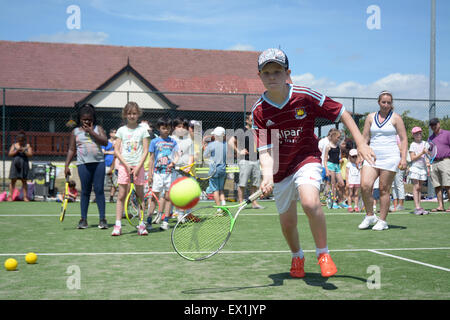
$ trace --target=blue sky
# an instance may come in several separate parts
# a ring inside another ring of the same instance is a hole
[[[77,1],[8,1],[0,0],[0,40],[92,43],[113,45],[261,51],[269,47],[280,47],[288,54],[294,82],[308,85],[329,95],[373,97],[383,89],[390,89],[397,98],[429,98],[428,82],[430,49],[430,0],[344,0],[340,1],[322,0],[155,0],[109,1],[105,0]],[[436,0],[437,6],[437,99],[450,99],[450,0]],[[80,7],[80,29],[69,30],[66,23],[71,14],[65,11],[71,4]],[[366,13],[371,4],[379,7],[380,28],[371,30],[366,25],[373,13]]]

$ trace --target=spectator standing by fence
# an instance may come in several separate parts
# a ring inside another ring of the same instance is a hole
[[[445,211],[443,192],[445,188],[447,190],[447,194],[450,198],[450,131],[441,128],[439,119],[435,118],[431,119],[429,124],[433,132],[433,134],[428,138],[437,146],[437,153],[431,167],[431,179],[438,201],[438,207],[431,210],[433,212],[444,212],[442,211],[450,212],[450,207]]]
[[[226,176],[226,168],[227,148],[227,144],[225,140],[225,129],[222,127],[217,127],[213,130],[212,134],[214,137],[214,141],[210,142],[207,146],[204,152],[204,158],[210,158],[211,161],[210,166],[210,172],[214,172],[214,173],[209,180],[209,187],[213,194],[216,205],[226,205],[225,197],[224,188]]]
[[[404,182],[405,170],[402,170],[398,168],[392,184],[392,197],[393,199],[392,204],[389,208],[389,211],[400,211],[405,210],[404,204],[405,198],[405,191]],[[399,147],[401,146],[399,137],[397,134],[397,143]]]
[[[77,156],[77,166],[81,184],[81,198],[80,202],[81,212],[81,218],[77,229],[84,229],[88,227],[87,218],[90,194],[93,186],[100,218],[98,227],[101,229],[107,229],[108,227],[105,216],[105,199],[104,190],[105,168],[105,161],[101,146],[106,146],[108,142],[106,135],[102,127],[96,124],[96,118],[94,105],[89,104],[85,104],[78,110],[78,126],[72,131],[69,142],[69,149],[65,163],[65,176],[70,176],[71,172],[69,167],[70,163],[75,155]]]
[[[250,180],[251,188],[251,193],[256,192],[260,185],[261,177],[259,158],[258,154],[256,150],[256,145],[254,140],[254,136],[251,129],[252,125],[252,115],[248,114],[246,117],[246,123],[242,135],[234,136],[229,139],[228,143],[230,150],[234,150],[237,158],[239,168],[238,199],[240,204],[244,199],[244,195],[247,184]],[[252,203],[252,209],[263,209],[265,208],[258,204],[256,199]]]
[[[22,184],[23,192],[23,197],[24,201],[29,201],[28,196],[28,188],[27,181],[29,178],[29,160],[33,155],[33,151],[30,145],[26,141],[26,136],[24,131],[22,129],[17,136],[16,141],[10,148],[8,156],[13,158],[10,169],[10,186],[9,184],[10,193],[8,197],[8,201],[13,201],[13,195],[15,187],[17,180],[21,180]]]
[[[114,145],[115,141],[116,129],[109,129],[109,136],[108,143],[106,146],[102,146],[102,150],[104,154],[105,158],[105,186],[111,185],[110,192],[110,197],[109,202],[114,202],[114,197],[116,190],[117,181],[117,177],[114,177],[114,173],[115,169],[114,162],[115,158],[114,153]]]

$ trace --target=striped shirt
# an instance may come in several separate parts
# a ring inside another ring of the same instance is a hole
[[[283,103],[277,104],[269,100],[265,92],[254,105],[252,110],[253,120],[253,126],[257,143],[258,151],[272,149],[272,156],[274,160],[274,182],[280,182],[286,177],[294,173],[304,165],[308,163],[321,163],[321,153],[318,147],[318,139],[314,132],[314,126],[316,118],[324,118],[337,123],[345,109],[342,104],[306,87],[290,85],[289,94]]]

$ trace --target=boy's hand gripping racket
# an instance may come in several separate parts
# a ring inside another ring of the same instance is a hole
[[[239,204],[227,206],[214,206],[202,207],[184,215],[181,220],[177,223],[172,231],[171,238],[172,244],[176,252],[182,257],[191,261],[199,261],[209,258],[219,252],[225,245],[230,237],[237,219],[240,213],[248,204],[257,199],[262,195],[262,191],[260,189]],[[233,217],[230,211],[233,208],[238,208],[236,213]]]

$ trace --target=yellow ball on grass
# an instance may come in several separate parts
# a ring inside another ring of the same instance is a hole
[[[169,190],[169,198],[173,205],[183,210],[191,208],[195,206],[198,202],[202,191],[198,183],[195,179],[188,177],[182,177],[175,180],[172,184]]]
[[[5,261],[4,265],[7,271],[12,271],[16,270],[17,266],[18,266],[18,262],[14,258],[10,258]]]
[[[34,264],[36,263],[38,258],[36,254],[32,252],[28,253],[25,257],[25,261],[29,264]]]

